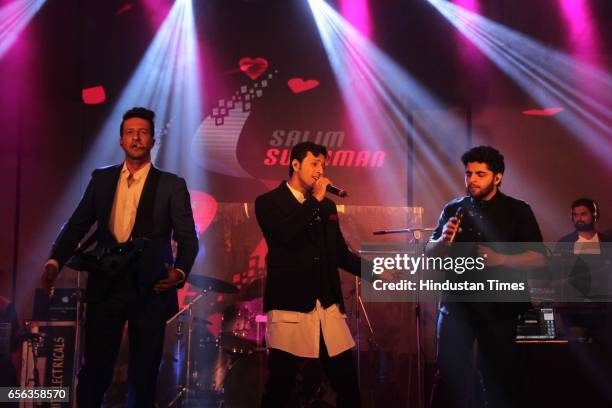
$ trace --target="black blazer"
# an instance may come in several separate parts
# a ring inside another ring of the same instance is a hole
[[[319,250],[319,245],[316,241],[316,235],[310,224],[317,216],[321,217],[324,228],[328,271],[330,278],[332,292],[341,309],[344,310],[338,267],[360,277],[361,261],[360,257],[350,251],[340,230],[336,206],[334,202],[326,198],[320,203],[313,197],[308,198],[303,204],[298,203],[284,181],[277,188],[258,197],[255,202],[255,209],[257,220],[262,231],[268,247],[267,262],[267,278],[264,296],[264,312],[274,309],[307,312],[314,309],[318,290],[314,258]]]
[[[159,296],[169,314],[175,313],[178,309],[176,290],[170,290],[158,295],[153,295],[152,287],[161,278],[166,276],[164,262],[189,274],[198,250],[198,241],[195,229],[189,194],[184,179],[170,173],[162,171],[152,166],[145,181],[142,192],[132,233],[133,238],[145,237],[149,239],[147,245],[134,270],[139,291],[152,296]],[[61,268],[73,253],[78,244],[93,224],[97,222],[98,246],[111,246],[117,243],[108,226],[122,164],[95,170],[87,187],[75,211],[62,228],[52,248],[50,258],[58,260]],[[88,278],[87,293],[86,297],[89,302],[99,301],[107,294],[113,282],[106,276],[92,274]],[[176,259],[173,263],[171,243],[171,238],[177,242]]]

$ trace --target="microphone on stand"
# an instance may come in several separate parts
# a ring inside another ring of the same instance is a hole
[[[410,233],[415,234],[423,232],[431,232],[435,231],[436,228],[432,227],[427,227],[425,228],[406,228],[402,229],[386,230],[381,230],[373,231],[372,235],[384,235],[391,234],[406,233]]]
[[[454,216],[454,217],[458,219],[455,230],[448,241],[450,243],[454,242],[457,233],[460,227],[463,220],[465,214],[465,210],[463,207],[459,207],[456,212]]]
[[[329,184],[326,186],[326,190],[330,193],[333,194],[342,198],[348,197],[348,191],[344,190],[339,187]]]

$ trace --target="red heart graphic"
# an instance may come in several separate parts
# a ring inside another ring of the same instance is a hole
[[[253,80],[257,79],[261,75],[267,70],[268,66],[268,62],[266,59],[259,57],[255,58],[245,57],[239,61],[240,70],[242,71]]]
[[[82,89],[82,99],[85,104],[100,104],[104,102],[106,98],[105,90],[103,86],[93,86],[95,87],[86,88]]]
[[[552,107],[550,108],[538,109],[526,110],[522,112],[524,115],[535,116],[553,116],[560,112],[564,110],[563,108],[559,107]]]
[[[304,92],[319,86],[319,81],[314,79],[306,80],[299,78],[291,78],[287,83],[290,89],[295,93],[299,93]]]

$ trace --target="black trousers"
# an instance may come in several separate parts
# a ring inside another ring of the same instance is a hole
[[[128,393],[128,407],[148,408],[154,406],[157,377],[163,348],[165,325],[164,313],[156,302],[154,295],[144,298],[132,289],[123,288],[115,291],[105,300],[95,303],[88,304],[85,328],[84,362],[78,374],[77,401],[79,408],[97,408],[102,405],[105,393],[111,383],[126,320],[128,323],[129,349]]]
[[[487,408],[513,408],[521,406],[519,399],[520,389],[520,371],[518,351],[515,342],[517,320],[515,316],[500,316],[481,314],[482,308],[471,309],[469,305],[457,303],[448,308],[442,307],[439,313],[437,337],[437,366],[431,398],[431,408],[465,408],[466,397],[470,391],[470,375],[473,379],[473,351],[474,341],[478,340],[478,352],[481,381]]]
[[[287,408],[296,385],[296,379],[300,370],[306,359],[277,349],[269,348],[269,377],[262,400],[261,408]],[[321,333],[320,354],[320,360],[324,372],[337,396],[336,407],[341,408],[357,408],[361,406],[360,394],[356,367],[351,349],[333,357],[329,356]]]

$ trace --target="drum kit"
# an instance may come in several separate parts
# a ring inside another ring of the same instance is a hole
[[[256,279],[245,287],[236,302],[223,310],[218,331],[212,329],[215,322],[195,316],[195,306],[209,293],[237,295],[240,291],[236,286],[217,279],[199,275],[191,275],[187,282],[200,289],[200,293],[166,322],[166,342],[159,375],[157,397],[158,407],[249,408],[259,407],[268,375],[267,353],[265,344],[266,316],[263,312],[263,278]],[[318,360],[314,359],[302,367],[297,379],[297,386],[292,394],[290,406],[316,408],[327,408],[333,406],[329,402],[334,396],[325,380]]]
[[[244,289],[237,302],[225,308],[221,314],[220,330],[212,330],[213,322],[196,316],[195,307],[208,293],[225,294],[236,294],[240,292],[236,286],[218,279],[199,275],[191,275],[188,280],[191,285],[200,289],[200,293],[188,303],[175,315],[167,321],[166,342],[160,370],[157,399],[160,407],[213,407],[244,408],[258,406],[267,378],[267,355],[265,344],[266,317],[263,313],[263,279],[256,279]]]

